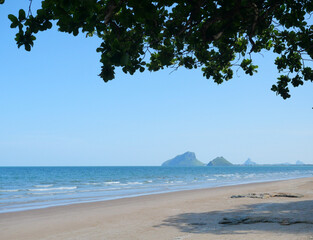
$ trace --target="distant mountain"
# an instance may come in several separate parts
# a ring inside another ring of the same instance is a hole
[[[257,165],[257,163],[253,161],[252,161],[249,157],[244,163],[243,165],[248,166],[253,166]]]
[[[205,164],[200,161],[196,159],[195,153],[191,152],[187,152],[183,154],[177,156],[172,159],[165,161],[162,165],[162,166],[167,167],[186,167],[201,166],[205,166]]]
[[[303,161],[297,160],[296,163],[296,165],[305,165],[305,163],[301,162]]]
[[[209,162],[207,166],[229,166],[234,165],[228,161],[223,157],[221,156],[222,157],[218,157]]]

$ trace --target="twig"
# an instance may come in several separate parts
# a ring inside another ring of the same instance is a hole
[[[30,2],[28,11],[27,15],[27,19],[30,15],[32,15],[31,7],[32,5],[32,0],[29,0]]]

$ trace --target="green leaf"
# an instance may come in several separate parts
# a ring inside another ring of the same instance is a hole
[[[130,54],[127,53],[123,54],[121,60],[121,64],[125,66],[126,65],[128,64],[129,60],[129,55]]]
[[[313,70],[309,67],[305,67],[302,71],[302,75],[303,73],[304,80],[309,81],[307,80],[313,81]]]
[[[52,24],[49,20],[47,23],[47,28],[50,29],[52,28]]]
[[[30,44],[25,44],[24,47],[25,45],[25,50],[28,51],[32,50],[31,49],[31,48]]]
[[[74,28],[76,29],[73,29],[73,35],[76,36],[77,36],[79,32],[78,28]]]
[[[12,24],[11,22],[10,28],[16,28],[18,26],[18,22],[13,22]]]
[[[298,75],[296,75],[292,80],[292,84],[294,87],[298,87],[299,85],[303,85],[302,77],[301,77]]]
[[[26,15],[24,10],[22,9],[20,9],[19,12],[19,17],[18,17],[20,21],[22,21],[26,19]]]
[[[17,23],[17,25],[19,21],[18,21],[17,17],[12,14],[10,14],[8,15],[9,21],[10,19],[12,23]]]
[[[101,68],[101,73],[99,75],[105,82],[109,82],[107,81],[114,79],[114,67],[111,66],[107,64],[104,64]]]

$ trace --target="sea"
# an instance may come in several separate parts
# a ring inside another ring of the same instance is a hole
[[[293,165],[291,166],[239,166],[217,167],[0,167],[0,213],[16,211],[20,211],[86,202],[92,202],[154,194],[186,190],[261,182],[309,177],[313,177],[313,165],[305,165],[301,166]]]

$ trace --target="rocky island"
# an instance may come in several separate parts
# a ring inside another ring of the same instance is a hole
[[[218,157],[209,162],[207,166],[232,166],[233,164],[228,161],[223,157],[221,156],[222,157]]]
[[[190,167],[201,166],[205,166],[205,164],[200,161],[196,158],[195,153],[191,152],[184,152],[186,153],[177,156],[172,159],[166,161],[160,166],[167,167]]]
[[[257,163],[253,161],[249,158],[242,164],[245,166],[256,166],[257,164]]]

